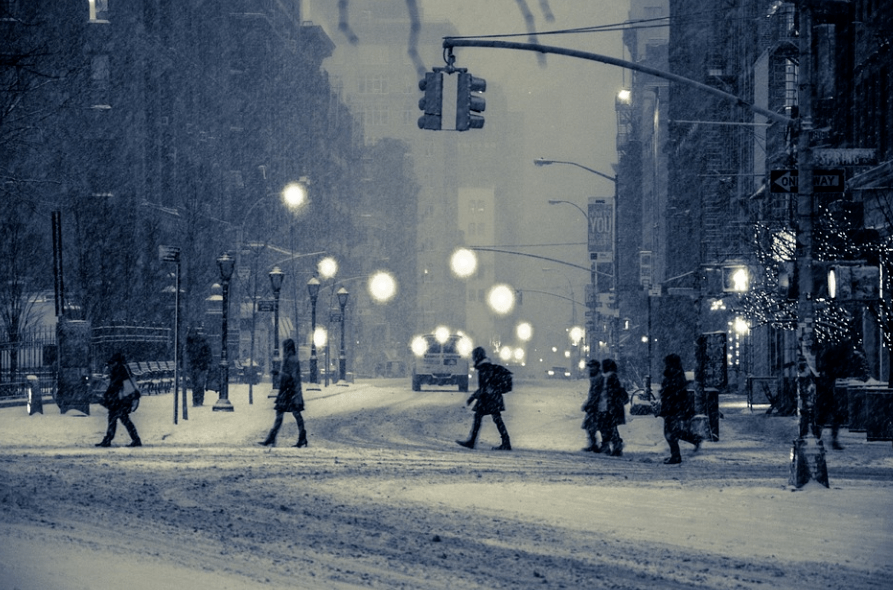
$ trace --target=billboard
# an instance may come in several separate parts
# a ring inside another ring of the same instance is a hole
[[[601,197],[597,198],[591,197],[588,203],[588,248],[590,255],[590,259],[602,262],[613,262],[614,240],[614,197]]]

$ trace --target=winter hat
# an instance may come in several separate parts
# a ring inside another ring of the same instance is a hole
[[[486,353],[483,347],[477,346],[479,347],[474,348],[472,352],[472,359],[475,366],[476,366],[486,358]]]

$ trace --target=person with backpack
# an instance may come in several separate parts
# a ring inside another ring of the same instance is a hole
[[[132,440],[128,447],[141,447],[142,443],[135,426],[128,415],[137,408],[139,400],[139,391],[135,387],[124,354],[120,352],[115,352],[108,362],[109,370],[109,385],[103,396],[102,403],[108,410],[107,432],[102,441],[96,444],[97,447],[110,447],[115,434],[118,420],[125,426]],[[132,389],[130,393],[126,392],[125,387]]]
[[[468,440],[464,441],[457,440],[457,444],[470,449],[474,449],[484,415],[491,415],[501,437],[502,442],[500,446],[492,448],[495,450],[511,450],[509,435],[501,416],[501,412],[505,410],[503,394],[511,390],[511,372],[504,367],[487,361],[485,350],[481,347],[476,347],[472,352],[472,358],[474,366],[478,374],[478,389],[467,399],[466,406],[476,401],[474,408],[474,419],[472,429]]]

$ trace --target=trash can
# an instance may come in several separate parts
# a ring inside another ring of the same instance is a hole
[[[865,390],[864,401],[865,429],[868,441],[893,441],[893,389],[884,389],[879,388]]]
[[[28,375],[26,378],[28,385],[27,412],[29,416],[38,413],[43,414],[42,392],[37,375]]]

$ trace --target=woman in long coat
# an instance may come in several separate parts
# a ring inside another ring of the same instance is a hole
[[[284,356],[281,366],[279,378],[279,389],[274,406],[276,413],[274,424],[265,440],[259,444],[269,446],[275,444],[276,437],[281,426],[284,413],[289,411],[294,416],[299,430],[299,437],[295,447],[303,447],[308,445],[306,432],[301,412],[305,409],[301,383],[300,368],[294,339],[288,339],[283,342],[283,352]]]
[[[126,360],[121,352],[113,354],[109,361],[110,375],[109,385],[103,397],[103,404],[108,410],[108,422],[106,434],[102,441],[96,444],[97,447],[109,447],[115,435],[118,419],[125,426],[132,440],[128,447],[136,447],[143,446],[135,426],[129,417],[133,407],[135,397],[131,398],[120,399],[119,393],[124,386],[125,381],[131,379]]]
[[[589,370],[589,380],[590,384],[588,398],[581,408],[585,415],[582,427],[587,433],[590,445],[582,451],[599,453],[602,449],[598,442],[599,420],[599,414],[598,409],[604,383],[604,378],[601,372],[601,365],[599,361],[594,359],[587,362],[587,366]]]
[[[665,357],[665,366],[660,394],[660,411],[659,416],[664,418],[664,435],[670,447],[671,456],[665,459],[663,463],[672,464],[681,463],[681,454],[678,440],[683,440],[694,445],[696,452],[700,447],[700,438],[689,433],[688,422],[694,415],[694,409],[689,402],[687,390],[687,380],[685,376],[680,357],[674,353]]]
[[[600,413],[600,429],[602,434],[603,450],[612,456],[622,456],[623,442],[619,434],[618,426],[626,423],[624,405],[630,401],[627,391],[622,385],[617,374],[617,365],[613,359],[605,359],[602,363],[604,382],[602,394],[605,404],[605,410]],[[610,443],[610,451],[606,448]]]

